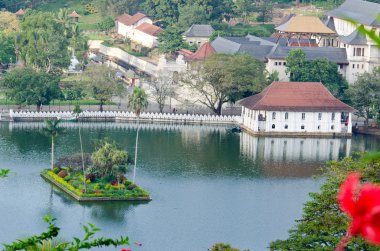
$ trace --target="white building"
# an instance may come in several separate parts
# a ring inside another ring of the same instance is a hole
[[[347,68],[346,77],[349,83],[353,83],[357,80],[357,75],[367,72],[371,72],[376,67],[380,66],[380,50],[370,38],[358,33],[357,26],[346,20],[348,19],[354,20],[369,30],[373,30],[380,35],[380,21],[376,19],[380,12],[380,4],[370,2],[361,0],[346,0],[344,3],[335,9],[327,13],[328,19],[326,23],[330,28],[335,30],[338,35],[336,42],[337,46],[341,48],[345,48],[347,52],[347,57],[349,64]]]
[[[151,19],[144,14],[139,12],[132,16],[128,14],[124,14],[120,16],[117,17],[115,23],[118,34],[131,38],[136,27],[144,23],[148,23],[151,24],[153,23]]]
[[[193,24],[184,34],[183,32],[184,40],[187,42],[191,45],[196,45],[198,48],[206,42],[208,42],[210,37],[214,31],[213,27],[211,25],[207,25]]]
[[[142,23],[134,29],[133,34],[131,37],[131,40],[142,45],[143,46],[150,48],[157,47],[159,44],[157,35],[161,32],[163,31],[160,27],[147,23]]]
[[[258,94],[248,97],[239,102],[242,106],[242,126],[249,132],[256,134],[267,134],[274,135],[278,134],[295,135],[340,135],[342,136],[351,135],[352,131],[352,113],[354,109],[334,97],[322,83],[314,82],[274,82]]]

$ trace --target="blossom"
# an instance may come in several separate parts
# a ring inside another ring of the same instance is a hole
[[[131,249],[127,249],[123,248],[119,251],[133,251]]]
[[[351,217],[351,223],[347,233],[348,237],[359,235],[369,242],[376,245],[380,245],[380,186],[370,183],[360,184],[360,174],[356,173],[351,173],[341,185],[338,195],[338,199],[341,209]]]

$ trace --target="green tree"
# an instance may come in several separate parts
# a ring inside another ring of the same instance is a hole
[[[354,84],[350,86],[347,92],[351,100],[353,105],[357,110],[357,115],[365,119],[365,125],[368,126],[369,122],[369,118],[373,115],[376,117],[380,116],[379,112],[380,108],[380,68],[376,68],[370,73],[366,72],[358,76],[357,80]]]
[[[164,53],[173,53],[183,48],[184,47],[184,43],[181,30],[175,27],[169,27],[162,32],[158,34],[158,41],[160,42],[159,46],[159,50]]]
[[[253,12],[257,12],[259,15],[257,19],[257,21],[264,23],[267,22],[271,21],[272,19],[273,4],[270,2],[262,1],[264,2],[258,2],[254,5],[252,10]]]
[[[148,14],[153,17],[160,22],[165,26],[169,26],[174,24],[178,22],[179,12],[179,7],[186,1],[182,0],[145,0],[144,5],[144,9],[148,10]]]
[[[107,34],[109,30],[115,26],[115,22],[113,18],[111,16],[107,16],[103,18],[97,25],[99,30],[101,31],[105,31]]]
[[[346,177],[350,173],[355,171],[360,173],[364,181],[380,183],[380,159],[378,153],[376,158],[361,157],[361,155],[355,154],[351,157],[347,157],[341,161],[330,161],[324,171],[323,177],[325,181],[321,187],[320,192],[316,193],[310,193],[310,200],[304,204],[302,219],[297,220],[296,226],[289,231],[289,237],[285,240],[278,240],[271,243],[270,250],[317,250],[324,251],[333,250],[338,244],[343,236],[345,236],[349,221],[348,216],[341,211],[337,202],[337,193],[341,183]],[[369,244],[361,238],[351,238],[346,250],[364,250],[371,251],[379,250],[379,248]]]
[[[104,16],[116,16],[125,13],[135,13],[142,8],[141,6],[143,1],[137,0],[95,0],[94,2],[97,8],[103,17]]]
[[[56,18],[52,13],[29,11],[29,14],[25,16],[21,26],[20,41],[18,44],[21,58],[25,61],[26,65],[30,66],[37,70],[42,70],[48,72],[60,72],[63,68],[67,68],[70,64],[70,58],[68,50],[68,46],[69,42],[65,34],[66,29],[62,24],[58,22]]]
[[[84,73],[82,73],[86,75],[86,82],[87,88],[92,95],[94,99],[98,100],[100,103],[99,110],[103,112],[103,105],[108,101],[110,101],[113,96],[117,95],[118,90],[120,90],[119,85],[123,85],[121,81],[116,77],[116,71],[113,69],[103,65],[101,66],[94,66],[88,67]]]
[[[68,9],[64,8],[60,8],[58,12],[56,17],[56,21],[63,27],[63,32],[65,37],[68,38],[70,30],[70,28],[72,24],[71,18],[70,18],[68,13]]]
[[[219,115],[221,114],[222,105],[227,102],[233,102],[245,96],[260,92],[266,85],[265,73],[265,67],[263,63],[256,59],[248,55],[244,54],[231,55],[223,54],[215,54],[203,61],[196,62],[192,62],[189,69],[182,79],[185,85],[191,88],[196,92],[198,96],[203,97],[198,101],[200,102],[209,108],[215,113]]]
[[[15,45],[14,41],[14,37],[10,35],[6,35],[1,32],[0,33],[0,63],[6,63],[4,64],[12,63],[16,63]]]
[[[74,54],[80,63],[80,65],[83,72],[85,65],[87,64],[88,56],[87,58],[89,46],[88,45],[88,40],[81,32],[78,25],[74,23],[71,27],[71,32],[72,36],[70,40],[70,46]]]
[[[187,4],[194,4],[196,3],[203,7],[207,12],[210,21],[218,21],[220,22],[224,20],[228,20],[227,21],[231,19],[234,13],[235,5],[234,1],[230,0],[190,0],[185,2],[187,2]]]
[[[190,27],[191,25],[196,24],[207,24],[208,22],[208,16],[206,11],[203,7],[196,3],[192,4],[186,4],[180,7],[179,8],[179,13],[178,24],[182,29],[186,29]]]
[[[50,101],[54,99],[59,99],[63,97],[63,95],[59,87],[60,78],[58,75],[49,73],[41,72],[37,72],[30,68],[22,68],[18,69],[15,69],[5,74],[1,82],[2,86],[8,89],[8,96],[13,100],[19,105],[36,105],[39,112],[41,105],[49,105]]]
[[[217,244],[214,244],[210,250],[211,251],[239,251],[238,249],[234,248],[232,248],[230,244],[219,243],[215,243]]]
[[[329,90],[334,96],[342,100],[347,101],[346,99],[345,92],[348,88],[348,84],[342,75],[338,72],[338,68],[336,63],[329,61],[324,58],[318,58],[314,60],[306,60],[306,56],[302,49],[291,50],[286,59],[286,72],[290,74],[290,81],[307,82],[322,82]]]
[[[97,173],[101,177],[118,177],[118,175],[126,173],[126,167],[128,159],[128,152],[118,149],[115,142],[111,142],[103,141],[100,146],[91,156],[92,161]]]
[[[148,105],[148,99],[147,95],[143,89],[138,87],[135,87],[133,91],[134,92],[130,94],[128,98],[128,108],[131,108],[134,112],[137,118],[137,124],[138,124],[136,136],[135,151],[134,167],[133,174],[133,184],[135,181],[136,170],[137,164],[138,142],[140,125],[139,121],[140,115],[140,113],[146,109],[147,109]]]
[[[244,24],[246,21],[247,16],[252,12],[254,8],[253,7],[253,0],[237,0],[235,1],[236,9],[236,13],[242,17],[243,19]]]
[[[13,34],[20,31],[20,22],[16,15],[13,13],[5,11],[0,11],[0,30],[2,34],[8,35]]]
[[[63,130],[59,125],[61,121],[60,119],[53,120],[51,119],[46,119],[45,122],[45,126],[44,131],[47,135],[51,137],[51,168],[53,171],[54,167],[54,156],[55,142],[56,138],[62,131]]]

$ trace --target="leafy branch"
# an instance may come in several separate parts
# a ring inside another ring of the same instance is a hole
[[[10,170],[11,169],[0,169],[0,178],[4,178],[7,177]]]
[[[128,237],[124,237],[122,236],[118,239],[105,238],[103,237],[97,238],[93,238],[96,232],[100,231],[100,229],[96,228],[94,224],[88,223],[88,225],[84,225],[83,228],[86,236],[82,239],[76,238],[78,237],[73,237],[74,240],[70,242],[65,242],[61,243],[52,249],[56,251],[76,251],[82,249],[90,249],[93,247],[112,246],[116,247],[124,244],[129,245],[129,241]],[[39,235],[33,236],[25,240],[18,240],[9,245],[3,243],[5,250],[9,251],[22,250],[27,250],[38,245],[42,245],[44,241],[51,240],[58,236],[60,228],[55,225],[55,221],[56,219],[50,216],[44,216],[44,221],[48,223],[48,231],[43,233]]]

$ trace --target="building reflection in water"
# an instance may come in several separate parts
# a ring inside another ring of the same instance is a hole
[[[243,132],[240,139],[240,153],[247,158],[255,160],[261,160],[263,163],[263,173],[269,176],[282,176],[307,177],[320,172],[320,169],[327,161],[340,159],[349,155],[351,151],[351,138],[296,138],[274,137],[255,137]]]

